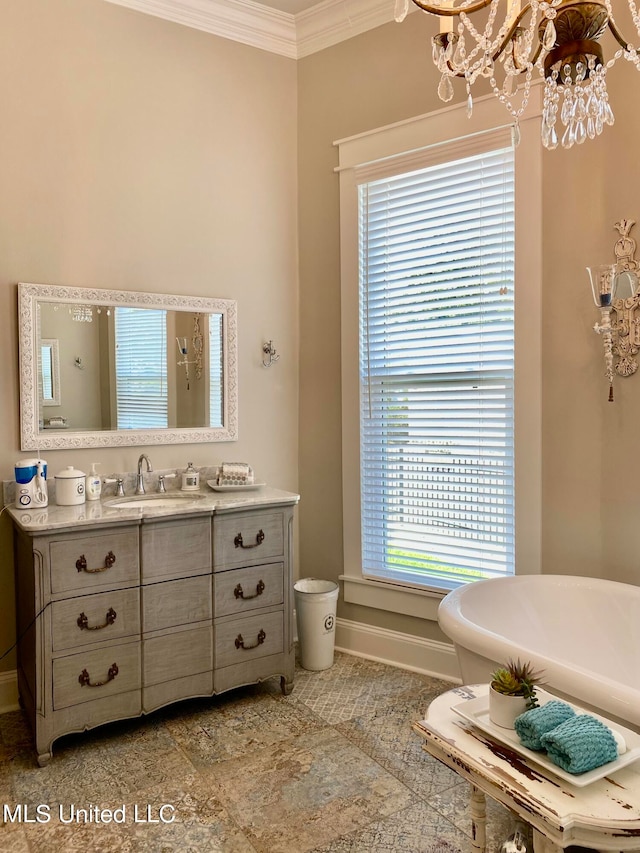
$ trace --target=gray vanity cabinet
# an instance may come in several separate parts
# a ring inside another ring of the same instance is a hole
[[[213,661],[211,516],[155,521],[141,525],[141,569],[143,673],[142,696],[143,711],[150,711],[175,700],[192,696],[212,694],[213,688]]]
[[[62,735],[149,712],[179,699],[209,695],[279,675],[283,692],[292,690],[294,672],[292,582],[293,503],[265,507],[221,510],[174,516],[150,516],[123,523],[105,522],[33,532],[15,524],[18,679],[20,697],[33,728],[38,761],[42,766],[50,759],[54,740]]]
[[[50,759],[53,740],[64,734],[87,729],[116,719],[138,715],[141,711],[141,671],[139,533],[137,524],[107,528],[58,531],[33,535],[16,528],[16,586],[18,653],[18,684],[21,701],[31,721],[39,764],[45,764]]]
[[[291,565],[293,508],[284,506],[266,510],[215,514],[214,523],[214,690],[218,692],[280,674],[282,690],[286,695],[293,687],[292,569]]]

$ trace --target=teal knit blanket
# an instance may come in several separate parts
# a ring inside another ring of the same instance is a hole
[[[541,741],[542,735],[554,729],[566,720],[576,715],[574,711],[567,703],[558,700],[552,700],[543,705],[526,711],[515,719],[514,726],[522,745],[529,749],[539,751],[544,748]]]
[[[552,730],[542,735],[540,739],[549,759],[567,772],[577,774],[586,772],[616,759],[618,754],[616,740],[610,729],[595,717],[585,714],[571,717]]]

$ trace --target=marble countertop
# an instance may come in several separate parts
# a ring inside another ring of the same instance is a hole
[[[59,506],[50,500],[50,506],[43,508],[22,510],[10,505],[6,505],[6,510],[20,529],[31,533],[55,531],[71,527],[152,521],[156,519],[198,514],[212,514],[241,509],[259,508],[271,505],[298,503],[299,495],[267,486],[263,486],[249,490],[216,492],[204,485],[198,492],[185,493],[178,489],[167,489],[165,497],[180,496],[185,499],[181,505],[129,507],[124,502],[117,506],[113,505],[116,501],[113,494],[104,496],[100,499],[73,506]],[[148,492],[149,499],[163,497]]]

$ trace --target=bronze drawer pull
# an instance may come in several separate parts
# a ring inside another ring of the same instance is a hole
[[[259,596],[263,593],[265,589],[265,585],[263,580],[261,579],[256,586],[256,593],[253,595],[245,595],[242,588],[242,584],[238,583],[234,590],[234,596],[241,599],[245,600],[249,600],[255,598]]]
[[[259,546],[265,540],[265,535],[262,529],[260,529],[256,536],[256,541],[254,544],[246,545],[243,542],[243,538],[241,533],[237,534],[234,540],[234,544],[236,548],[240,547],[246,549],[253,548]]]
[[[78,679],[81,686],[99,687],[104,685],[111,681],[117,676],[119,671],[116,662],[108,669],[108,676],[105,681],[95,682],[91,682],[89,672],[85,669],[83,670]]]
[[[92,569],[87,568],[87,561],[85,556],[82,554],[76,562],[76,567],[79,572],[83,571],[87,573],[99,573],[109,569],[116,563],[116,558],[112,551],[109,551],[105,558],[105,563],[103,567]]]
[[[257,637],[257,641],[254,645],[250,646],[244,645],[243,635],[239,634],[235,641],[236,649],[242,648],[248,650],[255,648],[260,645],[263,644],[266,638],[265,630],[261,629]]]
[[[111,625],[116,621],[117,613],[113,608],[109,608],[106,614],[106,621],[102,624],[91,626],[88,623],[88,618],[83,611],[78,618],[77,623],[80,629],[84,629],[92,631],[99,630]]]

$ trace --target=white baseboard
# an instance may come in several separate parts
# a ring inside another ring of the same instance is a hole
[[[12,671],[0,672],[0,713],[5,713],[19,709],[18,698],[17,671],[13,670]]]
[[[336,650],[445,680],[460,683],[461,679],[456,653],[452,644],[431,640],[344,619],[336,619]]]

